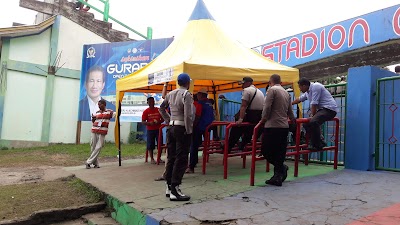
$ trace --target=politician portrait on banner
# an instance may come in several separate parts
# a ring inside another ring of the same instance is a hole
[[[106,102],[106,108],[115,111],[116,93],[116,80],[130,74],[135,72],[145,66],[165,50],[173,40],[173,38],[168,38],[164,39],[159,39],[138,41],[84,45],[81,75],[78,121],[91,121],[91,116],[98,111],[98,101],[103,98]],[[149,96],[154,97],[156,104],[162,102],[161,94],[157,93],[146,94],[144,93],[126,93],[122,102],[121,113],[121,122],[140,122],[142,113],[147,107],[146,101]]]

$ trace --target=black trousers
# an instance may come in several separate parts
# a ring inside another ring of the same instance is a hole
[[[242,137],[242,141],[239,147],[240,149],[244,149],[244,148],[251,140],[253,132],[253,130],[255,126],[242,126],[240,127],[232,127],[230,132],[229,141],[229,150],[231,150],[239,140],[240,138],[241,137]],[[243,138],[242,136],[243,134]]]
[[[182,178],[184,174],[188,164],[188,158],[189,150],[191,142],[191,134],[185,134],[185,126],[171,126],[167,131],[167,138],[168,142],[167,144],[168,152],[167,156],[168,160],[166,168],[166,178],[167,184],[172,185],[180,185],[182,182]]]
[[[190,160],[189,167],[190,169],[194,169],[198,162],[198,149],[199,147],[202,143],[202,139],[204,136],[204,134],[205,132],[198,129],[194,129],[192,138],[192,143],[190,151]]]
[[[263,156],[267,159],[267,161],[274,165],[274,175],[283,175],[284,168],[283,164],[285,160],[287,145],[287,138],[289,130],[288,128],[264,128],[264,133],[262,141],[262,152]]]
[[[213,131],[213,140],[219,140],[219,138],[217,126],[215,126],[211,128],[210,131]]]
[[[254,124],[254,126],[248,126],[232,127],[230,132],[229,141],[229,148],[227,149],[231,150],[239,140],[241,136],[242,138],[242,142],[239,148],[242,149],[251,141],[253,133],[253,130],[255,126],[261,119],[262,110],[250,110],[247,114],[243,122],[248,122]],[[257,138],[261,137],[261,128],[258,134]]]
[[[318,147],[322,146],[321,133],[321,131],[320,126],[327,121],[331,120],[335,117],[337,113],[335,111],[323,108],[323,109],[318,110],[316,114],[312,117],[309,123],[305,123],[303,126],[306,130],[306,132],[310,135],[311,141],[314,147]]]

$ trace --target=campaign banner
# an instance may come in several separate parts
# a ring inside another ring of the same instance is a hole
[[[252,49],[270,59],[287,66],[294,66],[301,65],[306,63],[349,51],[400,38],[400,5],[396,5],[391,7],[380,10],[324,27],[306,32],[259,46],[252,48]]]
[[[91,121],[91,117],[98,109],[98,101],[102,99],[106,100],[106,108],[115,111],[116,93],[116,80],[132,73],[140,69],[145,66],[163,52],[170,44],[174,38],[166,38],[164,39],[159,39],[136,41],[111,43],[84,45],[83,52],[81,75],[78,121]],[[147,97],[154,97],[157,106],[162,103],[161,93],[126,93],[122,102],[120,122],[140,122],[143,111],[147,108]]]

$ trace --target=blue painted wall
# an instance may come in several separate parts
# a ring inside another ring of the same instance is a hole
[[[375,94],[376,90],[376,83],[377,79],[397,75],[392,72],[371,66],[364,66],[366,67],[350,68],[348,74],[346,122],[346,149],[345,156],[346,160],[345,167],[350,169],[363,170],[375,170],[374,159],[375,144],[376,108],[376,98]]]

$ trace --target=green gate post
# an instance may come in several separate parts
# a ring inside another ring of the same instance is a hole
[[[104,5],[103,21],[108,22],[109,16],[109,9],[110,5],[109,4],[109,0],[105,0]]]
[[[152,35],[153,31],[151,27],[147,27],[147,40],[151,40],[152,39]]]

